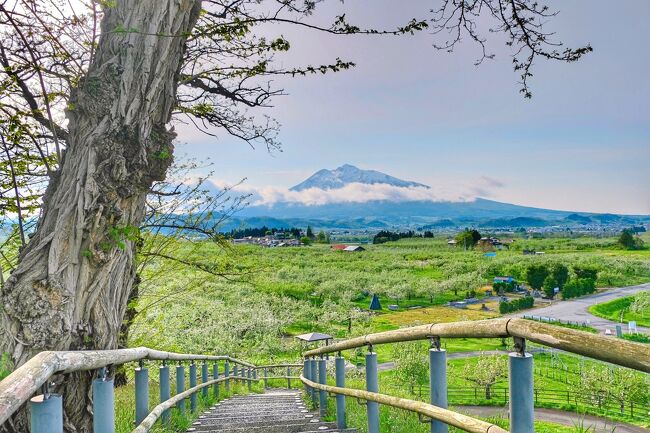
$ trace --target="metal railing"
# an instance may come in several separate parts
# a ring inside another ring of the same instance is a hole
[[[0,426],[29,401],[31,433],[63,433],[63,396],[50,392],[50,380],[54,375],[83,371],[97,371],[97,378],[92,381],[93,413],[93,433],[115,433],[115,404],[113,379],[108,377],[108,367],[134,362],[139,362],[134,372],[135,392],[135,433],[147,433],[158,419],[168,425],[170,421],[172,408],[176,408],[180,414],[185,414],[185,400],[190,399],[190,411],[195,412],[197,408],[197,395],[200,391],[205,398],[209,395],[209,386],[213,389],[214,397],[218,399],[222,383],[226,392],[230,392],[231,380],[247,383],[250,392],[253,382],[259,381],[257,371],[263,369],[265,373],[265,386],[268,379],[286,379],[290,387],[291,369],[301,369],[303,364],[282,364],[270,366],[260,366],[228,356],[220,356],[175,353],[142,348],[96,351],[81,351],[41,352],[0,381]],[[149,371],[144,362],[158,361],[162,363],[159,369],[159,387],[161,403],[149,412]],[[171,396],[169,362],[176,362],[176,395]],[[287,369],[287,376],[268,376],[269,370],[281,367]],[[189,362],[189,389],[185,385],[186,376],[184,362]],[[202,361],[200,371],[201,383],[198,383],[197,361]],[[208,363],[212,363],[211,379]],[[40,389],[43,394],[35,395]]]
[[[509,369],[507,398],[509,405],[510,433],[534,433],[534,410],[535,400],[533,356],[525,350],[528,341],[644,372],[650,373],[650,345],[646,345],[524,319],[505,318],[498,319],[425,325],[366,335],[346,340],[304,352],[304,374],[301,378],[307,392],[324,415],[327,410],[327,393],[336,394],[336,414],[338,427],[342,429],[347,427],[345,411],[345,395],[366,401],[368,433],[379,433],[379,404],[407,410],[430,419],[432,433],[447,433],[449,424],[471,433],[504,432],[500,427],[477,420],[470,422],[465,415],[447,410],[448,400],[446,351],[440,345],[441,338],[502,338],[513,337],[515,351],[508,354]],[[430,404],[412,400],[403,399],[379,393],[377,355],[373,350],[374,345],[430,339],[432,344],[429,354],[430,374],[429,382]],[[366,390],[345,388],[345,361],[341,351],[368,346],[369,351],[366,355]],[[338,353],[335,362],[335,387],[327,385],[327,370],[324,354]]]

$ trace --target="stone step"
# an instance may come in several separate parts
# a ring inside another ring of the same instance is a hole
[[[253,394],[242,396],[234,396],[219,402],[203,413],[199,417],[188,430],[188,432],[207,433],[315,433],[319,432],[334,433],[357,433],[354,429],[338,430],[335,423],[320,421],[318,413],[307,410],[299,391],[268,390],[263,394]]]

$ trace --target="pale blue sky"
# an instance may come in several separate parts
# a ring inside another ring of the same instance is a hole
[[[245,176],[252,187],[290,188],[320,168],[334,168],[345,163],[379,170],[395,176],[432,185],[444,198],[473,187],[482,195],[495,200],[541,207],[586,211],[650,214],[650,50],[647,30],[650,19],[650,2],[646,0],[607,1],[575,0],[549,3],[560,7],[562,14],[553,21],[552,27],[567,44],[591,43],[595,51],[576,64],[537,62],[532,82],[533,100],[524,100],[518,92],[517,75],[512,71],[510,53],[497,38],[491,46],[497,58],[475,68],[476,48],[467,41],[452,55],[432,49],[432,37],[427,31],[413,37],[336,37],[277,26],[266,31],[286,35],[293,47],[282,59],[284,66],[331,61],[337,57],[358,63],[353,70],[330,75],[290,79],[279,81],[289,95],[275,99],[275,108],[268,113],[280,120],[283,152],[270,154],[263,148],[255,149],[224,135],[217,140],[180,127],[180,140],[189,143],[179,151],[203,158],[209,156],[215,163],[216,179],[232,183]],[[344,10],[351,22],[390,27],[426,13],[433,1],[353,0],[342,3],[330,0],[315,14],[324,21]],[[485,185],[483,176],[498,181]]]

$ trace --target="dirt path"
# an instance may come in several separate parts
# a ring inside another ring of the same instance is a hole
[[[590,427],[596,431],[593,433],[611,433],[615,426],[615,433],[645,433],[650,432],[650,429],[645,428],[629,424],[618,422],[595,416],[578,414],[559,410],[539,408],[535,410],[535,419],[554,423],[571,427],[578,425],[581,421],[584,422],[584,427]],[[481,417],[502,416],[507,417],[508,413],[508,409],[503,407],[481,406],[455,406],[456,409],[467,414]]]

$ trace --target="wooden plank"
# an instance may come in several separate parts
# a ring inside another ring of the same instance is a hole
[[[333,393],[368,401],[376,402],[383,405],[405,410],[419,414],[431,419],[440,421],[444,423],[458,428],[464,431],[472,433],[507,433],[509,432],[498,426],[463,414],[422,402],[351,388],[344,388],[320,384],[309,380],[302,376],[299,378],[303,383],[313,388]]]

